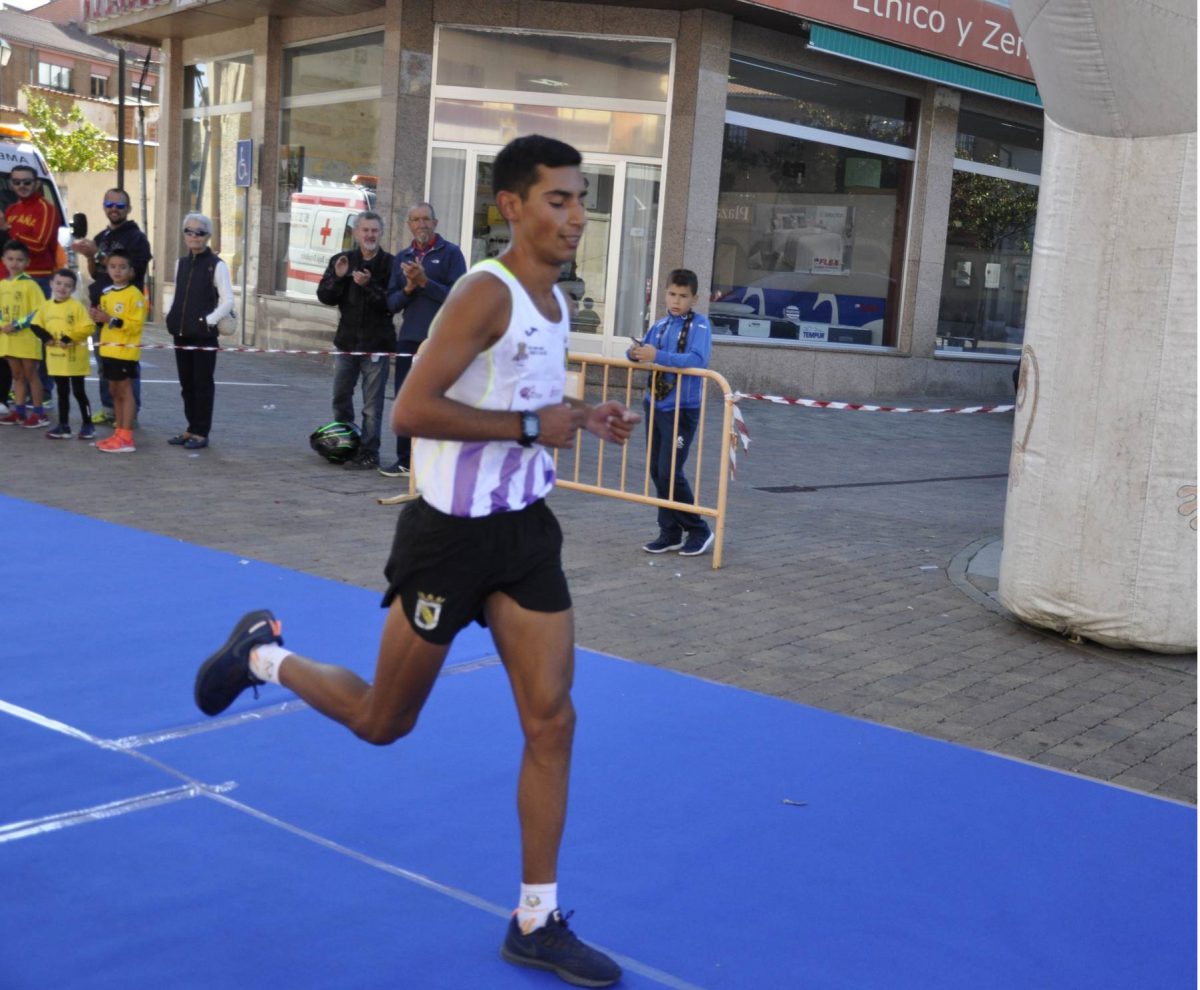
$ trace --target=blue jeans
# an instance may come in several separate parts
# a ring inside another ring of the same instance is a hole
[[[699,410],[683,408],[679,409],[679,433],[674,435],[674,408],[655,411],[652,435],[650,431],[649,409],[644,407],[647,435],[650,448],[650,473],[658,498],[695,504],[695,497],[683,469],[697,428]],[[669,537],[677,537],[686,532],[709,533],[708,524],[697,514],[659,506],[657,519],[660,533]],[[673,449],[675,458],[673,499],[671,493],[671,461]]]
[[[379,456],[380,434],[386,384],[390,361],[386,358],[339,354],[335,356],[335,366],[333,400],[333,414],[336,421],[355,423],[354,402],[354,391],[360,376],[362,381],[362,404],[363,410],[361,432],[363,452]]]

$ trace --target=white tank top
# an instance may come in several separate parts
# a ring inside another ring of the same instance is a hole
[[[445,396],[478,409],[524,411],[563,401],[569,322],[566,300],[556,285],[553,290],[560,314],[555,322],[544,317],[515,276],[496,259],[487,259],[472,267],[472,272],[485,271],[507,285],[511,300],[511,318],[505,333],[492,347],[476,356]],[[430,505],[450,515],[477,517],[522,509],[548,494],[556,482],[552,455],[538,443],[527,449],[515,441],[457,441],[414,438],[413,461],[419,492]]]

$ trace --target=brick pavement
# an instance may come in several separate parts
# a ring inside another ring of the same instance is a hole
[[[567,536],[565,563],[577,606],[577,642],[586,647],[1184,801],[1196,800],[1195,659],[1078,645],[1016,623],[989,600],[970,559],[998,539],[1002,523],[1011,418],[1005,415],[937,416],[822,411],[748,402],[744,410],[755,442],[732,485],[724,567],[714,573],[707,558],[648,557],[638,547],[655,533],[652,509],[562,490],[551,499]],[[5,493],[361,586],[377,589],[397,508],[377,506],[374,496],[396,492],[400,482],[330,466],[307,449],[307,433],[329,419],[331,364],[326,358],[222,354],[217,371],[219,384],[213,446],[192,454],[164,443],[182,424],[171,352],[148,350],[137,454],[119,457],[102,456],[80,442],[46,442],[43,431],[0,430],[1,489]],[[817,490],[776,494],[760,489],[795,485]]]

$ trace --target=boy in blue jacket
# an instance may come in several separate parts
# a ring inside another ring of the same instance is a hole
[[[683,376],[654,371],[651,376],[644,401],[647,436],[650,447],[650,471],[658,498],[695,504],[695,497],[683,470],[697,426],[705,379],[698,376]],[[627,350],[629,360],[677,368],[708,368],[711,352],[711,327],[706,316],[693,310],[698,292],[697,274],[687,269],[675,269],[668,275],[666,291],[667,316],[652,325],[643,339]],[[658,509],[659,536],[641,548],[652,554],[676,551],[685,556],[703,555],[710,549],[715,536],[703,518],[695,513],[662,507]],[[679,407],[678,434],[674,435],[676,403]],[[655,404],[653,418],[649,408],[653,396]],[[675,462],[672,477],[671,463],[673,453]]]

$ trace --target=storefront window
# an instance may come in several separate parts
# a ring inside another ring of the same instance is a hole
[[[350,246],[353,221],[362,210],[374,209],[378,170],[378,140],[383,36],[380,32],[289,49],[284,54],[280,128],[280,172],[277,190],[276,292],[315,300],[317,284],[332,254]]]
[[[823,345],[848,344],[886,346],[893,345],[911,167],[916,100],[734,58],[732,64],[722,163],[713,281],[716,300],[709,306],[715,333],[743,340],[766,339]]]
[[[182,172],[181,204],[183,213],[195,211],[209,215],[213,222],[212,250],[221,255],[228,265],[235,285],[241,283],[244,211],[242,190],[236,186],[236,143],[251,136],[252,57],[248,55],[185,66],[185,108],[183,112],[183,147],[185,166]]]
[[[909,147],[913,144],[916,118],[914,101],[906,96],[793,69],[770,65],[737,55],[730,59],[727,109],[777,121]]]
[[[440,30],[436,82],[440,86],[564,96],[583,95],[593,99],[661,102],[667,98],[671,48],[668,43],[570,35],[555,35],[552,46],[547,44],[547,36],[522,33],[488,32],[444,27]]]
[[[1037,207],[1042,134],[1039,130],[964,111],[960,116],[937,335],[937,353],[1019,358],[1023,339]]]

